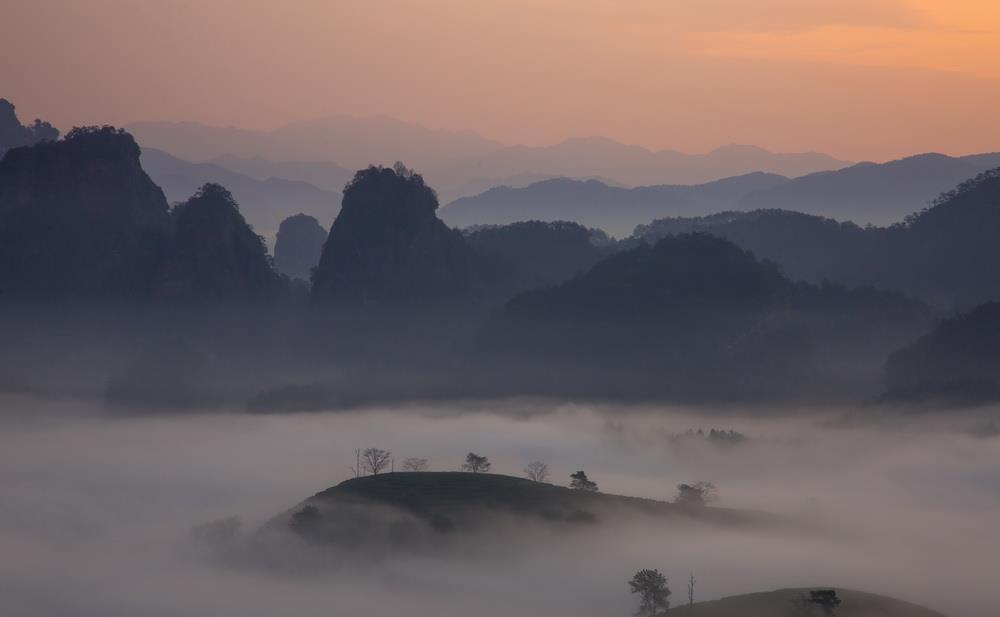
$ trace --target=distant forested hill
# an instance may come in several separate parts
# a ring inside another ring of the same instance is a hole
[[[930,318],[925,307],[900,295],[865,289],[796,283],[785,277],[774,264],[763,262],[728,241],[701,233],[667,237],[653,245],[643,244],[608,257],[582,275],[559,285],[525,292],[510,300],[488,329],[483,343],[495,354],[519,359],[514,371],[528,371],[536,387],[599,396],[617,392],[666,394],[680,398],[773,397],[809,391],[815,382],[829,384],[862,367],[874,376],[888,351],[924,330]]]
[[[886,365],[887,385],[890,399],[936,402],[959,402],[972,403],[1000,400],[1000,302],[991,302],[941,322],[934,330],[892,354]]]
[[[764,258],[775,261],[790,277],[817,282],[827,279],[850,285],[866,285],[902,291],[941,307],[966,306],[1000,298],[1000,241],[1000,170],[985,172],[943,195],[930,207],[907,218],[905,222],[886,228],[865,228],[812,215],[778,210],[724,213],[705,217],[661,219],[637,229],[632,241],[652,242],[667,235],[700,231],[726,238]]]

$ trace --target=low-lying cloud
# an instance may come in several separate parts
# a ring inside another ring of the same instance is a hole
[[[58,416],[6,414],[0,433],[0,551],[0,596],[8,614],[86,616],[219,616],[397,614],[445,617],[452,615],[628,615],[635,608],[624,581],[640,567],[657,567],[669,575],[675,604],[681,603],[688,572],[696,573],[698,599],[791,586],[833,585],[883,593],[926,605],[953,616],[986,617],[995,610],[995,562],[1000,550],[1000,439],[970,433],[999,413],[993,410],[936,421],[912,416],[860,422],[825,416],[757,418],[731,413],[706,416],[679,409],[507,403],[466,408],[377,410],[347,413],[280,416],[216,415],[110,419],[85,413]],[[409,455],[428,458],[432,470],[457,470],[468,450],[490,456],[494,472],[516,475],[533,459],[548,462],[556,484],[567,484],[571,472],[583,468],[604,492],[671,499],[679,482],[706,480],[718,485],[721,506],[771,511],[804,523],[781,532],[702,526],[603,523],[581,532],[540,536],[525,527],[523,544],[491,544],[489,533],[468,542],[474,550],[380,559],[353,552],[332,568],[293,572],[216,559],[192,546],[189,531],[198,524],[237,514],[248,532],[312,494],[349,477],[355,446],[392,449],[397,465]],[[729,445],[676,436],[692,428],[738,429],[748,439]]]

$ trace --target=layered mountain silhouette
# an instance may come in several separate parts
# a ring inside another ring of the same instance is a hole
[[[24,127],[17,117],[14,104],[6,99],[0,98],[0,159],[9,149],[34,144],[39,142],[56,140],[59,136],[59,131],[47,122],[37,119],[30,125]]]
[[[0,298],[83,297],[98,299],[145,297],[162,254],[170,223],[165,195],[141,168],[139,147],[129,134],[111,127],[74,128],[64,139],[10,150],[0,163]]]
[[[228,190],[217,184],[206,184],[185,202],[174,207],[171,212],[172,232],[153,285],[153,298],[174,303],[214,304],[223,303],[256,303],[278,300],[284,291],[283,282],[273,269],[262,238],[254,233],[241,214],[238,205]]]
[[[502,224],[533,220],[549,221],[570,220],[592,227],[596,227],[619,237],[628,235],[639,225],[668,214],[698,214],[730,209],[747,195],[757,190],[777,186],[789,181],[785,177],[762,173],[750,174],[693,186],[671,185],[624,188],[611,186],[596,180],[580,181],[561,178],[536,183],[521,189],[498,187],[477,196],[459,199],[442,208],[442,218],[451,225],[459,227],[488,224]]]
[[[886,364],[888,399],[893,400],[938,403],[980,403],[1000,400],[1000,303],[991,302],[979,306],[968,312],[943,321],[932,331],[909,345],[893,353]]]
[[[820,153],[773,153],[758,147],[734,145],[721,147],[706,154],[689,154],[671,150],[653,151],[636,145],[625,145],[604,137],[572,138],[554,145],[537,147],[515,146],[499,149],[478,158],[466,159],[447,169],[436,169],[430,177],[436,182],[454,183],[454,178],[506,178],[526,173],[540,173],[566,177],[604,177],[622,185],[633,186],[673,184],[697,184],[757,172],[794,177],[822,170],[838,169],[848,164]]]
[[[279,227],[276,239],[274,253],[274,266],[281,273],[290,277],[306,281],[310,280],[312,269],[318,265],[328,233],[314,217],[304,214],[297,214],[282,221]]]
[[[929,153],[880,164],[872,163],[860,163],[844,169],[809,174],[779,185],[764,188],[750,193],[741,199],[736,209],[744,210],[761,209],[785,209],[864,224],[886,225],[898,222],[914,210],[924,207],[940,194],[963,181],[989,169],[1000,166],[1000,153],[955,157]]]
[[[332,226],[313,280],[312,296],[315,302],[346,305],[369,304],[391,305],[403,303],[451,301],[469,297],[480,291],[484,284],[479,256],[469,247],[461,233],[448,227],[437,216],[437,196],[418,174],[398,164],[392,168],[373,166],[359,172],[345,188],[342,208]]]
[[[221,184],[231,191],[248,222],[260,233],[272,242],[282,219],[297,213],[306,213],[329,225],[337,214],[341,197],[340,193],[320,189],[306,182],[272,177],[265,179],[258,179],[214,163],[191,163],[156,149],[144,148],[142,154],[142,163],[152,179],[162,188],[169,202],[173,203],[185,200],[206,183]]]
[[[867,230],[853,223],[785,210],[760,210],[748,212],[729,211],[705,216],[662,218],[638,227],[629,241],[655,242],[666,236],[697,232],[707,233],[725,238],[765,259],[778,263],[785,274],[793,279],[820,282],[825,279],[840,280],[845,278],[845,260],[853,260],[852,255],[867,254],[885,235],[884,230]]]
[[[902,291],[941,307],[968,306],[1000,297],[1000,272],[994,265],[1000,257],[1000,247],[996,241],[1000,230],[1000,170],[991,170],[963,183],[959,187],[940,196],[931,207],[910,216],[902,223],[886,228],[867,228],[795,212],[772,210],[745,213],[733,212],[704,217],[662,219],[637,229],[633,239],[649,241],[671,234],[702,231],[729,239],[765,258],[774,260],[792,277],[818,282],[827,279],[850,285],[863,285]]]
[[[529,291],[512,298],[488,330],[486,341],[488,348],[518,354],[522,370],[546,370],[537,374],[536,387],[596,396],[623,393],[669,392],[674,397],[710,398],[772,396],[805,390],[813,379],[829,383],[830,374],[844,369],[827,365],[827,358],[845,358],[869,363],[924,328],[930,315],[924,307],[902,296],[867,289],[853,290],[829,284],[818,286],[790,281],[774,264],[763,262],[728,241],[701,233],[667,237],[653,245],[643,244],[608,257],[582,275],[560,285]],[[533,358],[541,365],[528,368],[523,358]],[[628,369],[643,365],[642,372]]]
[[[272,131],[254,131],[228,127],[216,127],[195,123],[153,122],[136,123],[126,126],[143,147],[158,148],[192,161],[205,161],[228,155],[240,157],[262,157],[275,161],[335,161],[341,165],[357,169],[372,163],[390,164],[399,159],[410,161],[421,168],[439,167],[466,158],[479,156],[500,148],[500,144],[468,131],[433,130],[384,116],[360,117],[338,115],[320,119],[290,123]]]
[[[442,209],[442,217],[451,224],[461,227],[480,224],[500,224],[528,220],[571,220],[600,228],[619,237],[631,234],[635,227],[663,217],[706,216],[729,211],[786,210],[859,223],[890,224],[900,222],[908,214],[923,207],[939,195],[963,181],[1000,164],[1000,154],[984,154],[957,158],[938,154],[926,154],[881,164],[863,163],[843,169],[814,173],[792,179],[772,174],[753,173],[699,185],[622,187],[596,180],[547,179],[521,188],[496,187],[477,195],[454,200]]]
[[[259,180],[281,179],[305,182],[321,189],[339,194],[343,187],[353,177],[354,172],[331,161],[273,161],[260,156],[242,157],[231,154],[226,154],[212,159],[207,162]]]
[[[531,182],[558,177],[600,179],[611,185],[698,184],[757,171],[794,177],[818,171],[840,169],[849,163],[818,153],[775,153],[753,146],[727,145],[706,154],[688,154],[671,150],[656,151],[600,137],[574,138],[549,146],[507,146],[467,131],[434,130],[382,116],[363,118],[337,116],[293,123],[268,132],[209,126],[195,123],[146,122],[127,126],[144,147],[163,150],[186,160],[217,163],[260,179],[271,177],[305,180],[328,190],[340,189],[341,184],[321,183],[314,173],[324,165],[328,171],[345,167],[358,169],[372,163],[388,164],[401,158],[421,169],[430,183],[437,188],[445,203],[501,185],[522,186]],[[337,161],[332,163],[309,163],[305,161]]]

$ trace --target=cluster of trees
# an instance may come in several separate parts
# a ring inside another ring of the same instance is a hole
[[[668,579],[658,569],[641,569],[635,573],[628,583],[631,593],[639,595],[639,605],[635,613],[636,617],[654,617],[665,615],[670,606],[669,597],[672,593],[668,586]],[[696,578],[691,572],[687,585],[687,602],[689,613],[693,609],[694,603]]]
[[[717,500],[717,491],[716,487],[713,483],[704,481],[689,483],[682,483],[677,485],[677,491],[674,502],[679,505],[703,507]]]
[[[747,440],[747,436],[740,432],[730,429],[729,430],[712,428],[707,432],[700,428],[698,429],[688,429],[686,432],[669,435],[669,439],[674,442],[692,439],[705,440],[711,443],[721,445],[734,445],[742,443]]]
[[[355,449],[355,462],[351,469],[354,476],[369,475],[377,475],[389,468],[394,470],[394,460],[390,451],[377,448]],[[717,489],[713,483],[705,481],[678,484],[674,503],[681,505],[702,507],[717,500]],[[461,466],[461,470],[471,473],[488,473],[492,466],[487,456],[469,452]],[[589,478],[583,469],[570,474],[569,488],[586,492],[599,492],[598,484]],[[534,482],[544,482],[551,476],[548,464],[535,460],[524,468],[524,475]],[[418,457],[410,457],[403,460],[402,469],[408,472],[423,472],[429,470],[428,459]]]
[[[389,468],[395,469],[391,452],[378,448],[355,449],[356,462],[350,469],[355,477],[363,475],[377,475]],[[470,451],[461,466],[461,470],[472,473],[488,473],[492,467],[488,457]],[[529,479],[536,482],[545,482],[550,475],[548,464],[534,460],[525,467],[524,472]],[[580,470],[571,474],[570,488],[579,490],[595,492],[599,489],[597,483],[589,479],[584,471]],[[403,461],[402,470],[410,472],[423,472],[429,469],[428,459],[418,457],[409,457]],[[710,483],[699,483],[698,485],[711,487]]]

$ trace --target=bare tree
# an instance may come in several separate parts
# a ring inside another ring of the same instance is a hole
[[[571,474],[571,481],[569,486],[570,488],[584,491],[595,492],[599,491],[597,483],[590,480],[586,475],[584,471],[581,470]]]
[[[674,501],[678,504],[693,506],[704,506],[717,499],[716,489],[715,485],[710,482],[699,481],[691,484],[683,483],[677,486],[678,491]]]
[[[547,464],[536,460],[525,467],[524,472],[529,479],[536,482],[545,482],[549,475],[549,470]]]
[[[690,575],[687,589],[688,603],[688,610],[689,614],[693,611],[694,599],[694,594],[695,584],[696,580],[692,572]]]
[[[427,471],[428,467],[428,461],[426,458],[410,457],[403,461],[403,470],[410,472],[420,472]]]
[[[385,469],[389,462],[391,456],[391,452],[375,448],[367,448],[362,454],[362,464],[364,469],[372,475],[376,475]]]
[[[466,457],[465,462],[462,466],[462,470],[475,473],[482,472],[488,472],[491,465],[487,457],[478,455],[469,451]]]
[[[355,478],[360,477],[362,474],[361,454],[362,452],[360,448],[356,448],[355,451],[356,461],[355,465],[350,468]]]

